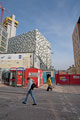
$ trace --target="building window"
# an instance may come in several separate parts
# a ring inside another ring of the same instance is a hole
[[[5,52],[6,50],[2,47],[0,47],[0,51]]]
[[[78,30],[76,27],[76,32],[77,34]]]
[[[74,49],[76,52],[77,50],[76,45]]]
[[[0,34],[2,30],[0,27]]]
[[[78,59],[77,61],[77,67],[78,65]]]
[[[78,49],[79,48],[79,44],[77,44]]]
[[[2,40],[5,42],[6,42],[6,38],[2,36]]]
[[[19,59],[21,59],[22,55],[19,55]]]
[[[1,40],[1,45],[4,47],[6,47],[6,44],[2,41]]]
[[[2,35],[6,37],[7,37],[7,33],[3,31],[2,30]]]
[[[78,54],[80,57],[80,50]]]
[[[11,56],[9,54],[8,59],[11,59]]]
[[[78,35],[76,36],[77,38],[77,42],[78,40]]]

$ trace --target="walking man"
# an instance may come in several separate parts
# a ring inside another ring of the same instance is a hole
[[[33,86],[32,88],[33,80],[29,77],[27,78],[28,82],[28,86],[27,87],[28,91],[25,99],[24,98],[24,102],[21,103],[26,104],[28,99],[28,97],[30,94],[33,100],[33,105],[37,105],[36,101],[33,94]]]

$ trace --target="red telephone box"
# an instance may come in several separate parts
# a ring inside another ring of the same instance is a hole
[[[22,84],[22,78],[23,80],[22,75],[22,71],[17,71],[17,79],[16,84],[19,86],[23,85]]]
[[[18,67],[17,70],[16,83],[17,86],[24,86],[25,76],[24,77],[25,73],[24,75],[25,69],[22,67]]]
[[[26,68],[25,73],[25,86],[27,86],[28,80],[27,82],[27,77],[29,77],[33,79],[35,84],[38,86],[36,87],[38,87],[43,84],[43,71],[41,69],[33,68]]]
[[[23,86],[24,85],[25,75],[24,77],[25,73],[24,75],[25,69],[23,67],[19,67],[17,68],[14,67],[10,68],[10,85],[13,86]]]
[[[10,80],[9,78],[10,84],[9,82],[10,86],[15,86],[16,84],[16,70],[17,68],[16,67],[12,67],[11,69],[10,67]]]

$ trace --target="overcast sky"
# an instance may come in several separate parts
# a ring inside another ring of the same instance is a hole
[[[51,43],[52,51],[54,53],[52,56],[52,62],[56,70],[60,69],[58,70],[63,69],[61,70],[66,69],[73,64],[74,64],[73,48],[72,39],[72,33],[79,16],[80,16],[80,0],[1,0],[3,1],[3,5],[10,13],[15,14],[16,18],[19,22],[19,25],[17,29],[17,35],[30,31],[34,30],[32,29],[37,29],[45,36],[47,40]],[[4,19],[5,17],[10,15],[5,12],[4,13]]]

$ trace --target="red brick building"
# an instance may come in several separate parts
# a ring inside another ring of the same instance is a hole
[[[74,29],[72,36],[73,44],[74,58],[75,65],[76,69],[76,73],[79,74],[80,74],[80,16],[79,18]]]

